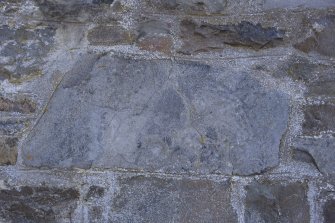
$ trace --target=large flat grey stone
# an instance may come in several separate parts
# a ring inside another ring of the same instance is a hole
[[[249,73],[239,71],[235,68],[224,68],[218,65],[208,65],[192,62],[173,62],[165,60],[147,61],[89,54],[82,56],[71,72],[67,74],[51,100],[47,111],[39,121],[23,146],[23,161],[26,166],[57,168],[69,168],[73,167],[86,168],[94,167],[101,168],[131,168],[152,171],[178,173],[184,172],[237,174],[246,175],[260,172],[277,165],[280,140],[286,127],[288,116],[288,99],[286,95],[274,89],[264,87]]]

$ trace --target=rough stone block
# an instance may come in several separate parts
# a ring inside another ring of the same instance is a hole
[[[130,44],[134,42],[134,35],[130,32],[119,26],[97,26],[89,31],[89,32],[87,37],[91,45],[121,45]]]
[[[322,105],[310,105],[305,107],[304,110],[304,114],[305,120],[303,124],[303,134],[306,135],[318,135],[323,132],[331,131],[335,131],[335,105],[324,104]]]
[[[265,0],[263,6],[264,9],[285,9],[304,8],[322,8],[335,7],[335,2],[332,0],[296,0],[292,1],[274,0]]]
[[[18,150],[17,149],[17,144],[18,140],[17,138],[7,137],[0,137],[0,165],[15,165],[16,163]]]
[[[211,66],[199,63],[173,62],[166,60],[147,61],[121,58],[109,56],[100,56],[91,54],[81,58],[56,91],[46,112],[40,120],[24,145],[23,160],[27,166],[69,168],[73,167],[86,168],[94,167],[103,168],[131,168],[162,172],[181,173],[187,172],[208,173],[221,173],[246,175],[260,172],[277,165],[280,140],[286,128],[288,116],[288,95],[275,89],[262,87],[260,83],[249,74],[216,65]]]
[[[335,200],[328,200],[324,205],[323,209],[323,213],[324,221],[326,223],[331,223],[335,222]]]
[[[279,222],[302,223],[310,223],[309,206],[307,196],[307,183],[288,183],[286,184],[278,182],[266,182],[254,182],[246,186],[247,196],[246,194],[245,209],[245,223],[264,222]]]
[[[304,52],[308,53],[313,51],[317,52],[322,55],[333,57],[335,56],[335,16],[333,15],[328,15],[317,20],[313,23],[314,22],[311,22],[313,26],[313,34],[309,37],[307,38],[303,41],[295,45],[296,48]]]
[[[0,95],[0,112],[15,112],[27,114],[36,112],[36,103],[26,98],[16,100],[12,100],[8,98],[2,97]]]
[[[332,137],[324,137],[320,138],[299,138],[295,139],[294,146],[295,150],[303,151],[310,155],[312,158],[312,162],[317,166],[318,170],[325,174],[335,174],[335,153],[334,149],[335,145],[335,139]]]
[[[227,6],[227,0],[148,0],[147,3],[149,7],[160,10],[179,12],[187,13],[192,14],[218,14],[223,13]]]
[[[118,180],[119,189],[113,200],[111,218],[111,222],[223,222],[237,222],[237,217],[230,203],[230,181],[214,182],[208,180],[172,179],[163,179],[155,177],[134,176],[136,177],[122,178]]]
[[[79,192],[75,189],[64,189],[60,188],[38,187],[22,186],[17,188],[0,189],[0,221],[3,222],[67,222],[71,221],[71,216],[77,205],[76,203],[79,199]]]
[[[238,24],[216,25],[206,24],[208,23],[198,24],[195,21],[185,20],[181,24],[181,38],[183,42],[183,45],[180,51],[187,54],[190,54],[201,51],[211,51],[217,49],[222,49],[226,45],[251,48],[257,50],[268,47],[273,47],[282,41],[284,36],[284,31],[273,27],[264,28],[261,24],[254,24],[247,21],[243,21]]]
[[[34,77],[42,75],[41,66],[44,62],[45,57],[52,47],[54,42],[55,28],[51,26],[35,26],[28,27],[24,26],[17,28],[11,28],[6,25],[0,26],[0,34],[1,32],[0,41],[1,45],[0,54],[0,79],[8,79],[12,82],[19,82],[28,78]]]
[[[7,119],[9,120],[0,121],[0,135],[9,136],[14,136],[19,134],[22,133],[22,132],[28,123],[28,121],[19,120],[11,119]]]

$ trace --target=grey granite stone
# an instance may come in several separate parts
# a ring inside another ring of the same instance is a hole
[[[39,121],[28,138],[23,155],[24,162],[27,166],[68,168],[72,167],[87,168],[93,167],[106,168],[130,168],[177,173],[186,172],[239,174],[246,175],[260,172],[277,165],[280,140],[285,129],[288,117],[288,96],[273,89],[266,89],[249,74],[228,69],[222,70],[220,66],[185,62],[153,61],[137,60],[91,54],[83,56],[66,76],[51,100],[47,111]]]

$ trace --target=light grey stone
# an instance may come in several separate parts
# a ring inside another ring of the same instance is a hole
[[[39,121],[24,144],[23,160],[27,166],[68,168],[72,167],[87,168],[93,167],[104,168],[132,168],[150,171],[181,173],[185,172],[238,174],[246,175],[260,172],[277,165],[280,140],[286,127],[288,116],[288,96],[273,89],[265,88],[250,74],[236,71],[232,68],[223,68],[217,65],[208,65],[192,62],[172,62],[165,60],[146,61],[90,54],[82,56],[71,72],[67,74],[52,98],[47,111]]]

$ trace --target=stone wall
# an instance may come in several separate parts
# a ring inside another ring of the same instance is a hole
[[[258,222],[335,223],[335,0],[85,0],[4,0],[0,5],[0,222],[228,222],[251,223]]]

